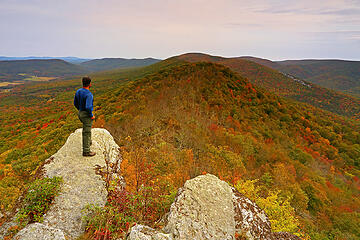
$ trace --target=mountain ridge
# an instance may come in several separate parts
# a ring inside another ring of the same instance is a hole
[[[260,58],[248,57],[247,59],[272,68],[299,78],[319,85],[324,87],[343,92],[343,93],[351,95],[358,98],[360,97],[360,61],[331,59],[324,59],[318,60],[314,59],[296,60],[273,61],[261,59]]]

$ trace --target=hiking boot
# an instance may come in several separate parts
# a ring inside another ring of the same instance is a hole
[[[96,155],[96,153],[94,152],[90,152],[86,153],[83,153],[83,156],[87,157],[91,157]]]

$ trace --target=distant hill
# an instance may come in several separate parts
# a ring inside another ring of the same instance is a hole
[[[152,58],[138,59],[113,58],[104,58],[102,59],[96,59],[84,62],[83,62],[79,65],[90,71],[102,71],[109,70],[117,68],[123,68],[134,67],[147,66],[158,62],[162,60]]]
[[[281,65],[276,62],[271,61],[271,60],[260,58],[248,56],[243,56],[241,57],[238,58],[241,59],[247,60],[266,66],[270,68],[277,69],[279,69]]]
[[[360,97],[360,61],[329,60],[300,60],[298,61],[290,60],[286,61],[282,61],[277,63],[280,65],[279,70],[322,86],[336,90],[339,90],[351,94],[355,96]]]
[[[4,61],[0,61],[0,79],[11,80],[15,80],[20,78],[19,74],[26,74],[38,76],[55,77],[70,76],[72,75],[83,74],[89,71],[80,66],[66,62],[66,61],[58,59],[45,59],[43,60],[37,59],[35,60],[22,60]]]
[[[346,93],[360,98],[360,61],[331,60],[318,60],[314,59],[304,60],[296,60],[274,61],[253,57],[240,57],[243,59],[249,60],[263,65],[280,71],[321,86]]]
[[[82,62],[92,60],[87,58],[70,57],[72,56],[66,57],[38,57],[34,56],[22,57],[12,57],[0,56],[0,61],[5,61],[22,60],[35,60],[52,59],[59,59],[72,63],[80,63]]]
[[[13,60],[17,58],[12,58],[12,60],[0,61],[0,83],[4,84],[0,88],[12,88],[13,84],[21,84],[26,81],[35,80],[40,80],[39,77],[48,78],[68,77],[69,76],[87,74],[91,72],[103,71],[107,70],[145,66],[161,61],[153,58],[137,59],[112,58],[96,59],[84,62],[79,62],[76,64],[68,62],[69,61],[82,61],[81,59],[70,57],[66,57],[67,61],[60,59],[40,59],[18,60]]]
[[[301,101],[341,115],[359,118],[360,104],[360,100],[342,93],[327,89],[281,72],[266,66],[276,66],[279,64],[263,59],[246,57],[230,58],[226,58],[197,53],[190,53],[188,54],[181,55],[176,58],[186,61],[193,62],[203,61],[219,63],[224,65],[239,73],[250,80],[254,84],[271,91],[279,95]]]

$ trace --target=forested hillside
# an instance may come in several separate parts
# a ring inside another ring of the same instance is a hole
[[[121,193],[111,192],[105,212],[100,211],[92,225],[88,227],[89,237],[101,229],[104,234],[120,235],[135,221],[157,226],[159,218],[164,214],[178,188],[188,179],[207,172],[215,175],[235,186],[265,209],[276,231],[290,231],[304,238],[319,239],[358,239],[360,226],[360,181],[360,127],[359,122],[289,99],[283,98],[254,85],[239,74],[224,66],[212,63],[189,63],[172,58],[147,67],[130,70],[121,70],[92,75],[96,122],[95,126],[108,128],[121,148],[123,159],[121,169],[127,183],[126,191]],[[37,168],[63,144],[69,133],[81,126],[72,103],[75,90],[80,86],[80,78],[69,81],[32,84],[26,87],[16,87],[14,91],[0,96],[0,124],[4,127],[0,134],[0,194],[5,197],[0,200],[2,213],[10,209],[22,190],[23,185],[31,182]],[[141,199],[146,199],[146,205],[136,205]],[[110,215],[115,212],[121,215]],[[109,222],[113,225],[103,225]]]
[[[279,64],[265,59],[249,57],[229,58],[218,57],[204,54],[193,53],[178,56],[179,59],[192,62],[201,61],[213,62],[225,65],[251,81],[249,82],[282,96],[310,104],[314,106],[342,115],[356,119],[360,119],[360,99],[338,92],[320,86],[285,73],[286,71],[279,72],[277,69],[281,69]]]

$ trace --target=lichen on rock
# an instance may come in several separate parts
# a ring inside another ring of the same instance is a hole
[[[239,234],[245,235],[249,240],[256,239],[272,239],[271,234],[271,225],[269,220],[267,216],[264,211],[253,202],[249,199],[240,193],[234,188],[232,188],[233,195],[232,195],[235,213],[236,231]]]

